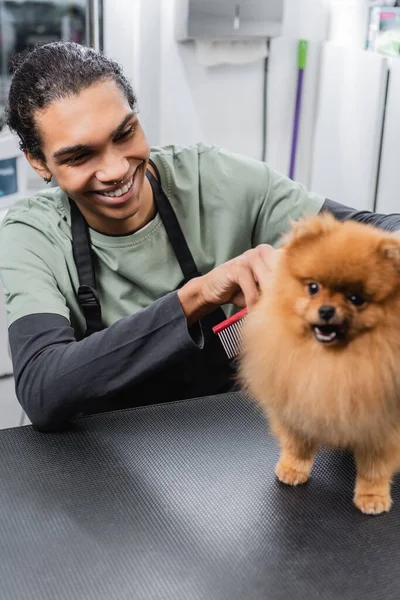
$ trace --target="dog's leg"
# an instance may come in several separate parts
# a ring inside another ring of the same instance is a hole
[[[356,482],[354,496],[354,503],[359,510],[366,514],[377,515],[390,510],[392,503],[390,490],[391,484],[391,480],[398,467],[399,455],[399,449],[393,444],[388,444],[379,451],[374,451],[370,449],[360,448],[354,450],[357,470]]]
[[[275,470],[276,475],[281,482],[286,484],[295,486],[306,482],[309,478],[315,455],[317,448],[316,444],[301,438],[294,434],[280,423],[274,420],[271,424],[272,429],[279,441],[281,451],[280,458]]]

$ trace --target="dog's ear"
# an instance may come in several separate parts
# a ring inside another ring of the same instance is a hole
[[[400,238],[399,234],[386,238],[380,242],[379,247],[379,252],[387,259],[391,261],[398,272],[400,273]]]
[[[339,223],[333,216],[328,213],[322,213],[318,215],[310,217],[297,221],[290,221],[291,229],[282,239],[280,245],[287,247],[302,244],[317,238],[331,231],[339,225]]]

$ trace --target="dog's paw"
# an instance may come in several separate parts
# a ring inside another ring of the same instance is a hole
[[[391,499],[390,494],[385,495],[363,494],[356,494],[354,499],[354,503],[359,510],[365,514],[372,515],[376,515],[381,514],[390,510],[392,503]]]
[[[307,482],[310,477],[310,471],[304,471],[293,468],[286,464],[279,462],[276,467],[275,472],[276,476],[282,483],[293,486],[299,485]]]

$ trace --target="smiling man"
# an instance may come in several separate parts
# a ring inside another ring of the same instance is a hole
[[[269,281],[276,257],[275,245],[294,219],[328,209],[341,219],[354,218],[396,230],[400,224],[400,218],[356,212],[322,198],[269,168],[267,164],[211,146],[150,148],[137,114],[135,93],[117,64],[91,49],[70,43],[53,43],[39,47],[22,59],[15,71],[9,93],[6,122],[19,137],[27,160],[47,183],[54,177],[59,185],[22,200],[10,209],[0,232],[0,269],[6,297],[10,344],[18,399],[33,423],[43,431],[63,427],[74,415],[225,392],[235,386],[235,364],[229,361],[212,327],[243,306],[252,307]]]
[[[67,195],[77,203],[89,226],[104,233],[121,235],[133,232],[149,222],[154,216],[154,203],[150,184],[145,176],[150,153],[150,148],[137,116],[130,106],[128,100],[113,80],[94,84],[75,95],[68,96],[61,102],[53,102],[37,113],[35,119],[43,144],[43,153],[46,157],[45,163],[27,154],[28,160],[41,176],[49,178],[53,175]]]

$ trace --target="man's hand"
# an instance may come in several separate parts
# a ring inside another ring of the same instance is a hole
[[[251,308],[257,301],[263,288],[267,287],[270,280],[272,270],[276,262],[279,251],[268,245],[264,244],[258,246],[227,262],[217,267],[205,275],[191,280],[178,291],[178,296],[185,314],[190,324],[194,322],[217,307],[229,303],[235,304],[241,308],[246,307]]]

